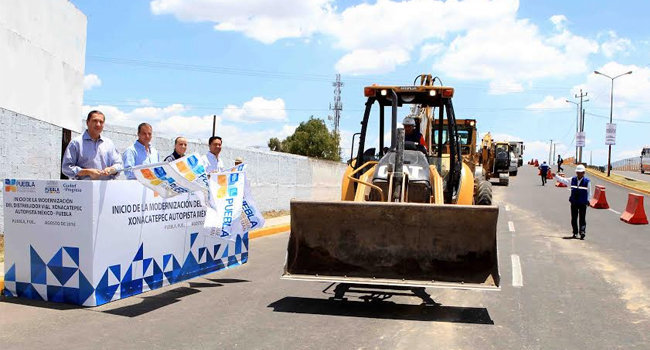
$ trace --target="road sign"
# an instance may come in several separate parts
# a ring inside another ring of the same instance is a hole
[[[616,143],[616,124],[612,123],[607,123],[606,126],[606,133],[605,144],[608,145],[615,145]]]
[[[585,141],[586,137],[585,132],[577,132],[576,135],[576,147],[585,147]]]

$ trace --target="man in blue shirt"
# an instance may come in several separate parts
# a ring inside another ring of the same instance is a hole
[[[571,204],[571,219],[573,238],[578,238],[578,234],[580,234],[580,239],[583,240],[586,232],[586,211],[591,191],[591,184],[590,179],[584,176],[586,170],[583,164],[576,167],[576,175],[570,179],[559,177],[556,173],[555,178],[558,182],[561,182],[570,187],[571,192],[569,200]]]
[[[547,180],[547,174],[550,169],[550,167],[546,164],[545,160],[539,167],[540,173],[542,180],[542,186],[544,186],[546,184]]]
[[[93,110],[87,114],[87,130],[82,134],[72,139],[65,151],[62,162],[62,173],[72,179],[89,180],[103,180],[114,179],[118,171],[122,170],[122,159],[114,144],[110,139],[101,136],[104,127],[105,117],[103,113],[97,110]]]
[[[145,123],[141,123],[138,127],[138,139],[131,147],[127,148],[123,155],[124,168],[133,167],[135,166],[159,163],[159,155],[157,150],[150,144],[153,137],[152,125]],[[126,179],[136,179],[132,171],[125,170]]]

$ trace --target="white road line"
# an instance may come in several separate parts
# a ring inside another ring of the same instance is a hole
[[[608,210],[613,212],[618,215],[621,215],[621,212],[619,212],[610,208]]]
[[[512,266],[512,283],[513,287],[522,287],[523,285],[523,278],[519,256],[515,254],[511,254]]]
[[[505,205],[505,209],[506,211],[510,211],[510,207],[507,205]]]
[[[512,221],[508,221],[508,225],[510,233],[511,232],[515,232],[514,223]]]

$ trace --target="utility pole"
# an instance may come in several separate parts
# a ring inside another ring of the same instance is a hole
[[[216,136],[216,115],[213,115],[213,121],[212,136]]]
[[[553,154],[552,158],[553,160],[553,164],[555,164],[556,156],[556,147],[557,143],[553,143]]]
[[[330,104],[329,109],[334,111],[334,116],[329,116],[329,120],[333,121],[334,131],[337,135],[339,132],[341,112],[343,108],[341,100],[341,88],[345,85],[341,80],[341,75],[336,73],[336,81],[331,84],[334,86],[334,101]]]
[[[610,79],[611,79],[610,102],[610,124],[612,124],[613,120],[613,96],[614,80],[622,76],[632,74],[632,70],[625,73],[620,74],[614,77],[611,77],[598,71],[594,71],[594,74],[604,76]],[[610,175],[611,165],[611,144],[609,144],[608,156],[607,173],[607,177],[611,176]]]
[[[580,98],[579,110],[579,114],[581,114],[577,123],[578,131],[579,132],[584,132],[584,115],[583,102],[587,102],[589,100],[583,100],[583,98],[587,96],[588,93],[586,92],[583,93],[582,89],[580,89],[580,95],[576,94],[574,98]],[[582,163],[582,153],[583,147],[579,147],[579,151],[577,161],[578,163]]]
[[[553,141],[551,138],[550,142],[549,155],[549,160],[548,164],[550,165],[552,164],[552,160],[551,155],[553,147]]]

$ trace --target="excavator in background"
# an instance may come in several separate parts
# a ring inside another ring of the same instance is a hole
[[[498,178],[501,185],[508,186],[509,182],[511,157],[510,156],[510,146],[508,142],[494,141],[489,131],[483,138],[481,142],[479,161],[484,171],[485,177],[488,181],[493,178]]]
[[[290,207],[292,221],[283,279],[337,283],[334,299],[344,300],[343,296],[352,286],[412,290],[415,295],[422,296],[426,287],[495,290],[500,288],[496,234],[498,207],[493,205],[475,205],[475,184],[473,171],[463,157],[463,147],[452,103],[454,92],[452,87],[433,85],[436,79],[429,75],[420,75],[411,86],[366,86],[363,93],[367,98],[360,130],[356,157],[351,159],[343,178],[341,200],[328,202],[292,200]],[[423,134],[425,145],[404,140],[404,130],[398,126],[398,109],[405,105],[414,105],[417,131]],[[368,147],[368,139],[373,139],[368,130],[374,105],[379,111],[372,116],[377,122],[378,148]],[[387,118],[391,137],[389,148],[383,145]]]
[[[475,196],[474,200],[474,204],[481,205],[488,205],[492,204],[492,186],[485,176],[482,165],[479,160],[480,155],[477,151],[477,136],[478,138],[477,121],[474,119],[456,119],[460,148],[464,163],[467,164],[474,176],[474,183],[475,187],[474,192]],[[443,139],[447,143],[447,137],[446,128],[447,120],[444,120],[442,129]],[[437,126],[440,121],[434,120],[434,140],[437,136]],[[449,148],[443,148],[443,154],[449,154]]]

